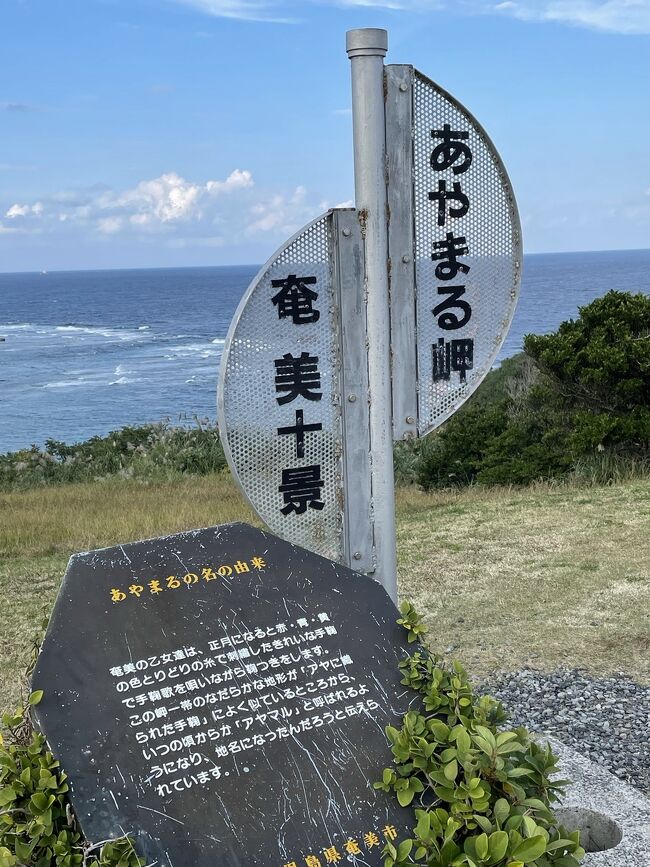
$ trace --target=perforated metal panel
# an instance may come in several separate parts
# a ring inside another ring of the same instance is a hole
[[[414,212],[419,434],[425,435],[446,420],[467,398],[488,373],[509,328],[518,297],[522,254],[521,230],[513,192],[502,162],[484,130],[464,107],[421,73],[412,71]],[[468,251],[456,257],[467,269],[446,280],[436,276],[436,268],[444,260],[431,258],[446,251],[433,245],[447,240],[447,233],[465,242],[455,245]],[[442,328],[439,322],[463,322],[468,307],[451,305],[434,316],[433,309],[450,300],[452,287],[465,287],[460,298],[472,311],[468,321],[458,328]],[[461,193],[466,199],[444,199],[443,226],[438,223],[439,199],[431,199],[430,194],[440,193],[439,181],[446,193]],[[443,148],[434,156],[434,149],[449,140],[458,151]],[[461,211],[467,203],[466,213],[454,217],[449,208]],[[467,146],[472,157],[469,165],[463,145]],[[468,137],[453,137],[454,131]]]
[[[340,399],[339,327],[332,267],[332,217],[324,214],[297,234],[266,264],[250,286],[233,319],[222,360],[218,393],[218,425],[229,465],[242,490],[256,512],[273,532],[299,545],[338,561],[342,555],[342,445]],[[288,354],[297,359],[303,352],[316,359],[320,383],[309,390],[312,395],[320,394],[320,400],[311,400],[300,394],[282,405],[278,400],[290,396],[289,391],[278,391],[276,362]],[[280,288],[271,284],[291,277],[316,279],[304,285],[318,295],[311,308],[319,313],[317,321],[294,321],[291,315],[279,316],[279,305],[272,303]],[[280,511],[288,505],[282,490],[284,469],[319,467],[322,484],[316,504],[308,503],[303,513]],[[278,433],[278,429],[297,425],[297,411],[302,411],[304,425],[321,424],[323,430],[304,432],[304,455],[297,458],[297,436]]]

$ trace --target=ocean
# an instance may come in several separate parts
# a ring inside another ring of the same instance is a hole
[[[242,295],[259,266],[114,270],[0,274],[0,339],[0,386],[0,454],[52,439],[74,442],[122,427],[167,419],[176,422],[215,418],[216,386],[219,362],[229,324]],[[524,334],[551,332],[564,320],[576,316],[578,307],[613,289],[650,293],[650,250],[526,255],[520,301],[500,359],[521,350]]]

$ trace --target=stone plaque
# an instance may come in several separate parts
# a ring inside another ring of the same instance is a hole
[[[32,688],[45,690],[43,700],[34,710],[35,719],[70,779],[72,802],[86,838],[95,842],[129,834],[147,863],[170,867],[251,867],[322,867],[342,862],[380,866],[383,843],[408,834],[411,814],[371,786],[392,758],[383,731],[409,707],[396,665],[408,650],[396,609],[382,587],[371,579],[247,525],[232,524],[75,555],[70,561],[33,677]]]

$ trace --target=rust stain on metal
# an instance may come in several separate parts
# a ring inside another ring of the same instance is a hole
[[[367,224],[368,216],[368,212],[365,208],[358,211],[358,218],[360,226],[362,239],[365,239],[366,235]]]

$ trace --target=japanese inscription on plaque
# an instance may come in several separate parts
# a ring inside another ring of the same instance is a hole
[[[409,814],[371,786],[390,757],[383,729],[408,708],[397,665],[406,652],[395,609],[382,587],[368,578],[244,524],[233,524],[76,555],[70,562],[33,678],[33,688],[45,690],[35,718],[70,779],[72,801],[86,837],[94,841],[130,834],[146,862],[169,866],[260,865],[267,867],[319,867],[342,861],[379,866],[384,843],[408,832]]]

